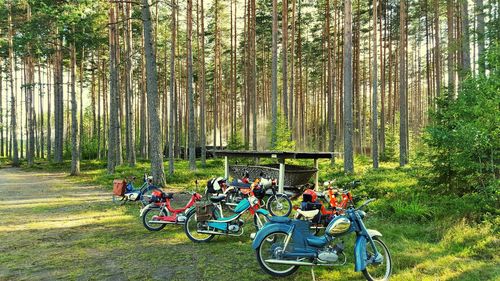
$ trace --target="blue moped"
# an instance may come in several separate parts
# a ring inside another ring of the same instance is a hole
[[[271,216],[267,210],[260,208],[260,200],[256,198],[253,192],[254,186],[259,182],[254,182],[248,192],[247,197],[241,200],[234,209],[234,214],[224,217],[222,210],[221,202],[226,198],[226,195],[217,196],[208,198],[211,202],[204,207],[211,214],[207,217],[201,216],[198,209],[199,205],[194,209],[189,212],[186,216],[186,222],[184,226],[185,232],[189,239],[195,242],[208,242],[216,235],[239,236],[243,235],[243,227],[244,221],[240,217],[248,210],[252,215],[257,232],[267,222]]]
[[[392,261],[388,248],[381,239],[382,234],[378,231],[366,228],[363,222],[366,213],[361,209],[376,199],[369,199],[358,208],[352,207],[346,210],[344,215],[337,216],[327,225],[324,236],[316,236],[310,232],[310,222],[306,220],[294,220],[284,217],[271,217],[269,222],[257,233],[252,245],[255,251],[258,263],[265,272],[273,276],[282,277],[291,275],[301,266],[338,266],[346,263],[346,257],[343,244],[339,237],[351,233],[357,234],[354,248],[355,272],[362,271],[367,280],[388,280],[392,270]]]

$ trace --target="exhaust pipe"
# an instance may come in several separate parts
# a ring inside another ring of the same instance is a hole
[[[162,221],[148,221],[148,223],[153,224],[177,224],[176,222]]]
[[[204,230],[198,230],[197,232],[199,233],[206,234],[223,235],[234,236],[238,237],[242,235],[244,233],[238,234],[226,233],[214,231]]]
[[[310,262],[306,262],[289,260],[270,259],[269,259],[268,259],[264,261],[268,263],[279,264],[293,265],[306,266],[313,266],[317,264],[315,264]]]

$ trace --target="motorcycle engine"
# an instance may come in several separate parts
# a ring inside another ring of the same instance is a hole
[[[329,250],[319,252],[318,256],[318,260],[319,262],[328,263],[332,263],[337,261],[338,260],[338,256],[335,250],[331,249],[327,249]]]
[[[241,226],[243,225],[244,221],[240,219],[236,220],[238,221],[234,221],[228,226],[228,230],[232,232],[237,232],[239,231]]]

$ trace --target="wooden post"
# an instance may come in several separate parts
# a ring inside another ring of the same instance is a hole
[[[285,159],[279,159],[279,171],[278,188],[279,188],[278,191],[280,193],[284,193],[284,189],[285,171]]]
[[[319,184],[319,173],[318,164],[318,160],[316,157],[314,160],[314,166],[316,170],[315,176],[315,180],[314,182],[315,186],[314,189],[317,190],[318,190]]]
[[[225,156],[224,159],[225,171],[224,169],[225,173],[224,176],[227,180],[229,177],[229,171],[228,156]]]

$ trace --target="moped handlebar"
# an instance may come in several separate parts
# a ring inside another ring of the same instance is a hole
[[[362,205],[357,208],[357,209],[361,209],[365,207],[367,205],[376,200],[375,198],[371,198],[371,199],[366,200]]]

